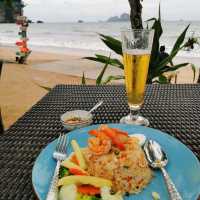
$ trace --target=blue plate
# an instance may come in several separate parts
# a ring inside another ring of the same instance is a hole
[[[168,154],[169,162],[166,168],[175,184],[178,190],[182,196],[184,200],[196,200],[200,192],[200,164],[198,160],[191,151],[183,144],[176,139],[158,130],[153,129],[140,126],[127,125],[121,124],[111,124],[108,126],[119,128],[123,130],[128,132],[129,134],[140,133],[144,134],[148,138],[155,140],[160,143],[164,150]],[[46,195],[48,190],[51,178],[53,174],[56,163],[52,156],[54,150],[56,145],[56,141],[54,141],[44,148],[38,157],[34,165],[32,173],[32,181],[34,189],[39,199],[40,200],[45,200]],[[140,193],[136,195],[131,195],[123,199],[128,200],[146,200],[152,199],[151,194],[154,191],[159,193],[162,200],[167,200],[169,199],[165,184],[162,176],[160,171],[155,171],[155,177],[149,185]],[[99,125],[94,125],[84,128],[75,130],[69,133],[68,136],[69,139],[76,139],[81,147],[87,146],[87,140],[89,136],[88,131],[92,129],[96,129]],[[73,150],[69,146],[68,153],[69,153]]]

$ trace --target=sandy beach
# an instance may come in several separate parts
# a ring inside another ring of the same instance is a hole
[[[6,62],[3,66],[3,70],[1,75],[0,94],[0,102],[4,125],[5,129],[9,127],[47,93],[47,91],[39,86],[39,85],[47,87],[53,87],[58,84],[81,84],[81,77],[74,76],[65,74],[48,71],[46,70],[34,69],[33,65],[45,63],[50,63],[58,61],[67,59],[66,55],[58,55],[50,53],[45,53],[33,52],[28,61],[26,65],[23,65],[14,63],[15,57],[15,52],[13,48],[4,48],[0,47],[0,57]],[[93,84],[96,82],[91,79],[87,79],[87,84]]]
[[[81,84],[81,77],[83,72],[85,73],[87,80],[86,79],[87,84],[95,84],[95,80],[102,68],[101,64],[82,59],[84,55],[81,53],[77,52],[73,54],[68,52],[64,54],[60,53],[54,53],[33,51],[25,65],[17,64],[15,62],[15,48],[0,47],[0,58],[5,61],[1,77],[0,92],[0,102],[2,115],[5,128],[9,127],[47,93],[47,91],[39,86],[51,87],[51,88],[58,84]],[[178,71],[178,76],[177,83],[193,83],[193,74],[190,66]],[[177,57],[174,63],[189,62],[194,64],[198,67],[200,67],[200,58],[191,58]],[[105,75],[112,75],[123,74],[122,70],[111,67],[110,66]],[[197,70],[196,78],[194,84],[198,76],[199,70]],[[123,81],[112,83],[115,84],[123,83]]]

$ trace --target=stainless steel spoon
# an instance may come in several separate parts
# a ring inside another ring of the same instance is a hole
[[[103,101],[103,100],[100,101],[88,112],[91,113],[95,110],[100,106],[102,105]]]
[[[182,198],[179,193],[171,179],[167,172],[164,168],[167,164],[168,163],[168,159],[166,154],[162,149],[161,147],[156,141],[152,140],[147,140],[145,143],[144,147],[144,151],[149,164],[152,168],[159,169],[161,170],[167,187],[169,194],[171,200],[182,200]]]

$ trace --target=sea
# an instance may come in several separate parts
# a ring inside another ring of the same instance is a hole
[[[28,36],[29,40],[28,43],[32,50],[49,51],[64,53],[77,50],[82,52],[93,51],[110,51],[100,39],[99,33],[101,33],[120,39],[120,30],[126,27],[130,27],[130,22],[91,22],[89,23],[49,23],[37,24],[35,23],[29,24],[28,32]],[[193,35],[199,38],[200,43],[200,21],[192,21],[188,22],[179,20],[181,21],[166,21],[162,22],[163,28],[163,33],[160,44],[166,46],[166,51],[170,52],[177,38],[189,23],[191,25],[187,33],[186,39]],[[18,40],[19,36],[18,37],[19,27],[15,24],[0,24],[0,46],[15,46],[15,42]],[[200,46],[196,45],[195,46],[194,50],[190,51],[184,50],[179,53],[178,56],[187,57],[200,57]]]

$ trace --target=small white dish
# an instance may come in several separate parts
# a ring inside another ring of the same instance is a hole
[[[83,110],[76,110],[72,111],[69,111],[61,115],[60,119],[62,124],[65,129],[70,130],[71,130],[84,127],[89,126],[93,122],[92,118],[93,118],[92,114],[87,111]],[[72,119],[77,118],[81,120],[79,121],[74,121],[74,123],[72,122],[66,122],[71,120],[70,119],[74,120]]]

